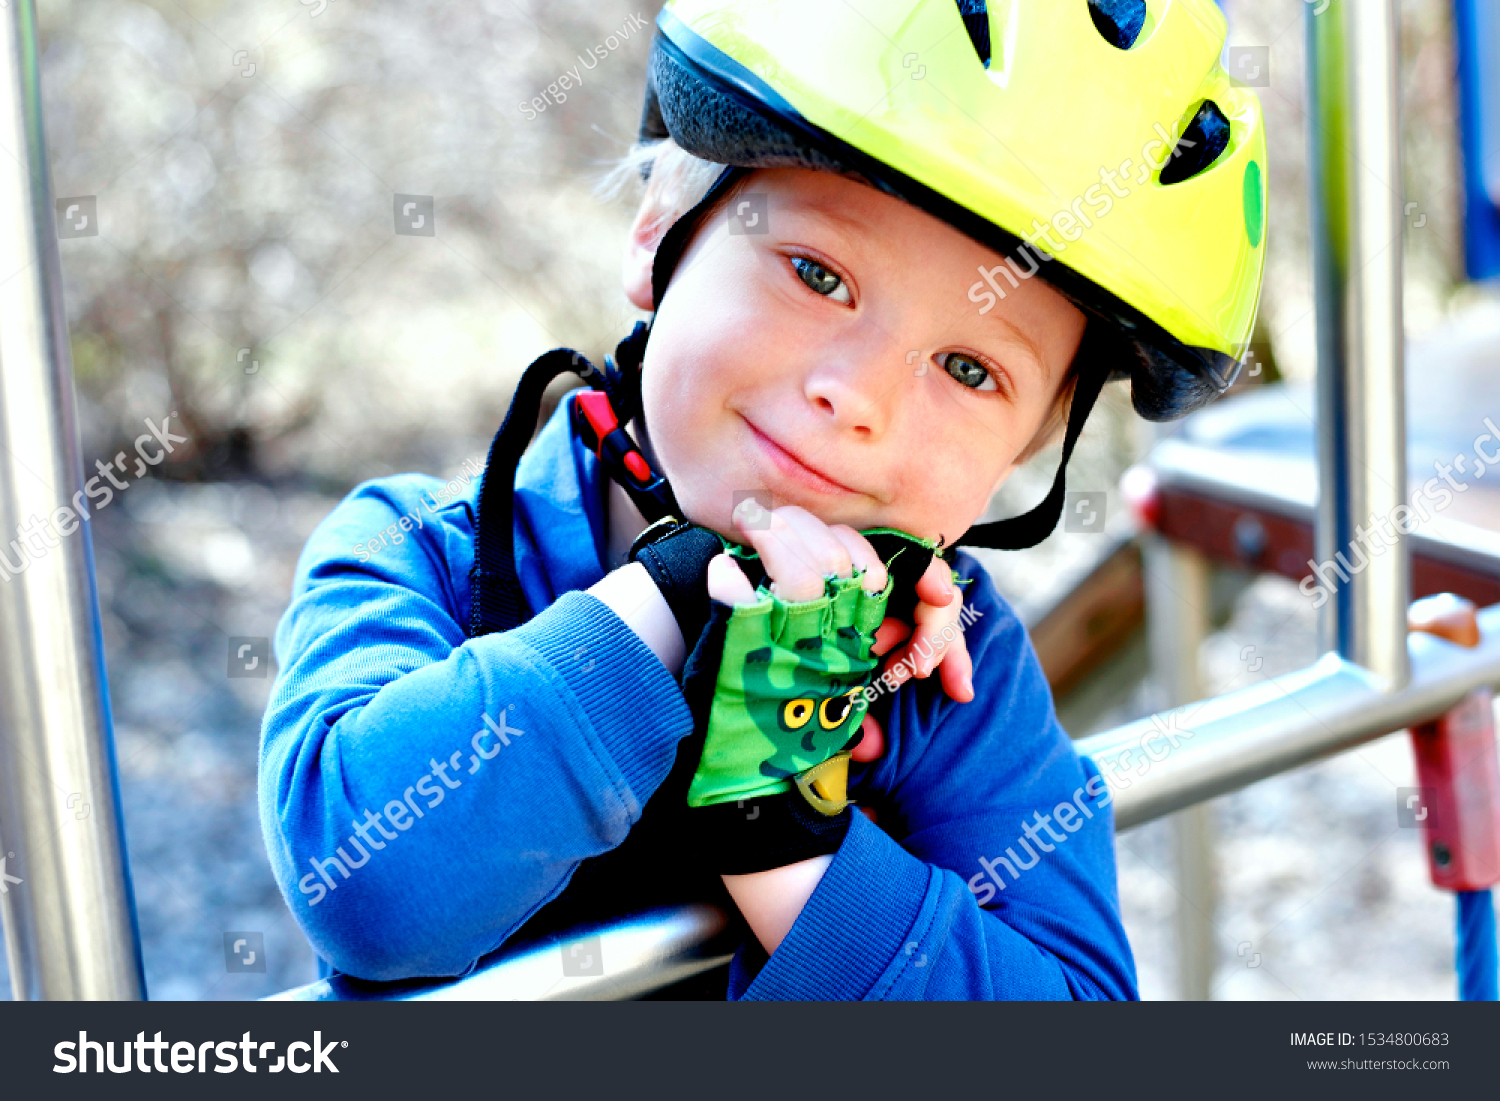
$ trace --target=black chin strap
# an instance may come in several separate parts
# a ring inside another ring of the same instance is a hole
[[[1076,354],[1077,380],[1070,407],[1061,458],[1052,486],[1046,498],[1028,512],[1013,518],[974,526],[955,542],[960,544],[1004,550],[1025,549],[1036,545],[1053,532],[1061,515],[1066,495],[1065,478],[1067,466],[1083,427],[1110,374],[1109,354],[1117,354],[1117,345],[1108,340],[1099,323],[1090,319]]]
[[[584,358],[569,348],[557,348],[536,359],[526,370],[518,384],[506,417],[493,439],[482,478],[475,527],[475,553],[470,575],[471,604],[468,634],[471,638],[499,630],[510,630],[530,616],[516,573],[512,541],[514,528],[514,479],[520,458],[534,433],[545,388],[559,375],[575,367]]]
[[[649,521],[676,509],[665,480],[655,477],[622,428],[639,410],[640,362],[650,328],[640,321],[619,345],[603,371],[574,349],[556,348],[536,359],[522,375],[503,423],[493,439],[481,482],[475,526],[475,555],[470,574],[471,607],[468,637],[516,628],[531,615],[519,583],[514,557],[514,481],[520,460],[536,429],[543,394],[552,380],[570,370],[608,399],[601,411],[585,407],[583,394],[575,404],[574,430],[583,433],[611,476],[624,487]],[[645,470],[642,477],[631,476],[632,461]]]

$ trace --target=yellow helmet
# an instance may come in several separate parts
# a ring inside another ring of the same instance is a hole
[[[1094,332],[1082,350],[1108,378],[1131,378],[1134,408],[1149,420],[1172,420],[1212,400],[1232,383],[1253,327],[1264,265],[1266,141],[1256,95],[1234,83],[1220,63],[1227,23],[1213,0],[764,0],[670,0],[658,16],[641,131],[643,141],[667,137],[702,159],[744,169],[787,164],[850,173],[939,217],[1007,258],[1004,265],[981,271],[968,296],[982,313],[1037,270],[1113,335],[1104,341]],[[690,227],[684,224],[659,253],[658,302]]]

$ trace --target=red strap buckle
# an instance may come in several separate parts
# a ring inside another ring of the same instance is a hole
[[[585,438],[586,445],[597,454],[602,440],[619,427],[615,413],[605,391],[583,391],[577,395],[576,404],[588,426],[592,431],[592,439]]]
[[[619,450],[619,461],[640,486],[651,484],[655,476],[649,465],[620,427],[614,410],[606,393],[602,391],[585,391],[576,396],[577,408],[588,431],[583,433],[586,445],[603,461],[610,459],[605,453],[607,440],[613,445],[609,450]],[[619,432],[618,437],[610,438]]]

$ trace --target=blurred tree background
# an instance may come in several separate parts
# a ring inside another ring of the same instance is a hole
[[[269,638],[286,604],[297,556],[312,527],[359,481],[410,469],[451,476],[465,460],[482,458],[522,368],[545,349],[567,343],[598,361],[638,316],[620,291],[620,253],[633,204],[599,202],[595,182],[635,136],[655,3],[635,7],[623,0],[44,0],[40,5],[43,92],[55,196],[96,196],[99,235],[60,241],[87,470],[173,410],[188,442],[93,521],[127,831],[153,998],[253,998],[315,977],[311,952],[280,898],[266,862],[255,805],[255,762],[269,678],[226,675],[227,639]],[[1271,132],[1269,260],[1261,332],[1288,378],[1309,378],[1313,369],[1302,86],[1302,0],[1233,3],[1230,43],[1270,46],[1271,84],[1261,90]],[[1408,319],[1416,330],[1440,323],[1459,280],[1450,13],[1446,0],[1403,0],[1408,192],[1417,205],[1408,239]],[[1080,483],[1109,486],[1143,446],[1123,390],[1113,387],[1074,462]],[[225,973],[223,931],[264,931],[270,967],[265,975]],[[395,195],[432,196],[434,236],[395,233]],[[1017,576],[1042,575],[1075,544],[1059,536],[1015,559]],[[1002,506],[1040,496],[1056,455],[1016,477]],[[558,85],[575,67],[582,87]]]
[[[87,441],[103,450],[136,434],[141,418],[176,407],[194,442],[163,474],[187,480],[242,478],[342,487],[374,474],[459,463],[464,445],[489,433],[515,376],[540,350],[564,341],[592,351],[612,344],[630,311],[618,289],[617,235],[624,207],[603,207],[590,196],[594,177],[634,136],[652,12],[615,0],[582,5],[503,0],[455,3],[266,0],[148,4],[94,0],[45,6],[45,91],[57,195],[97,194],[101,235],[65,252],[77,376],[89,415]],[[393,197],[398,193],[435,197],[436,236],[394,234]],[[584,82],[542,112],[519,108],[574,68]],[[608,42],[617,46],[601,61],[587,50]]]

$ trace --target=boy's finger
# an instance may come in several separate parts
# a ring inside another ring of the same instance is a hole
[[[756,592],[743,572],[729,554],[719,554],[710,560],[707,572],[707,588],[710,596],[714,599],[730,605],[752,604],[756,602]]]
[[[782,514],[789,506],[758,517],[758,522],[750,523],[758,515],[752,499],[747,498],[734,511],[733,518],[745,540],[759,555],[776,595],[784,601],[797,602],[812,600],[821,596],[825,588],[824,575],[798,533]]]
[[[940,681],[947,694],[957,702],[964,703],[971,702],[975,696],[972,684],[972,659],[968,654],[964,637],[960,634],[948,647],[939,666]]]
[[[862,587],[866,592],[878,593],[884,589],[887,582],[887,569],[872,545],[859,533],[847,525],[834,525],[829,529],[832,534],[846,549],[850,557],[854,570],[864,572]]]
[[[911,626],[898,619],[887,617],[877,630],[871,652],[876,656],[883,656],[895,646],[910,636],[912,630]]]
[[[774,512],[801,538],[808,557],[805,563],[822,577],[850,577],[854,568],[851,551],[829,526],[799,506],[784,506]]]
[[[935,556],[916,585],[916,594],[922,602],[934,607],[946,607],[954,597],[956,591],[951,579],[951,567],[941,557]]]
[[[885,737],[883,729],[874,716],[867,713],[862,722],[862,739],[851,751],[851,759],[855,762],[863,763],[878,759],[885,752]]]
[[[921,652],[936,650],[936,645],[925,644],[920,634],[887,661],[886,669],[894,671],[899,682],[909,678],[926,679],[936,667],[944,691],[957,702],[966,703],[974,698],[971,675],[972,663],[962,636],[943,644],[943,648],[924,659]]]
[[[961,607],[961,597],[957,602],[944,606],[934,606],[921,601],[914,610],[915,628],[911,642],[918,665],[916,676],[925,678],[930,675],[933,669],[942,662],[955,632],[950,631],[946,639],[942,633],[951,624],[956,624]]]

